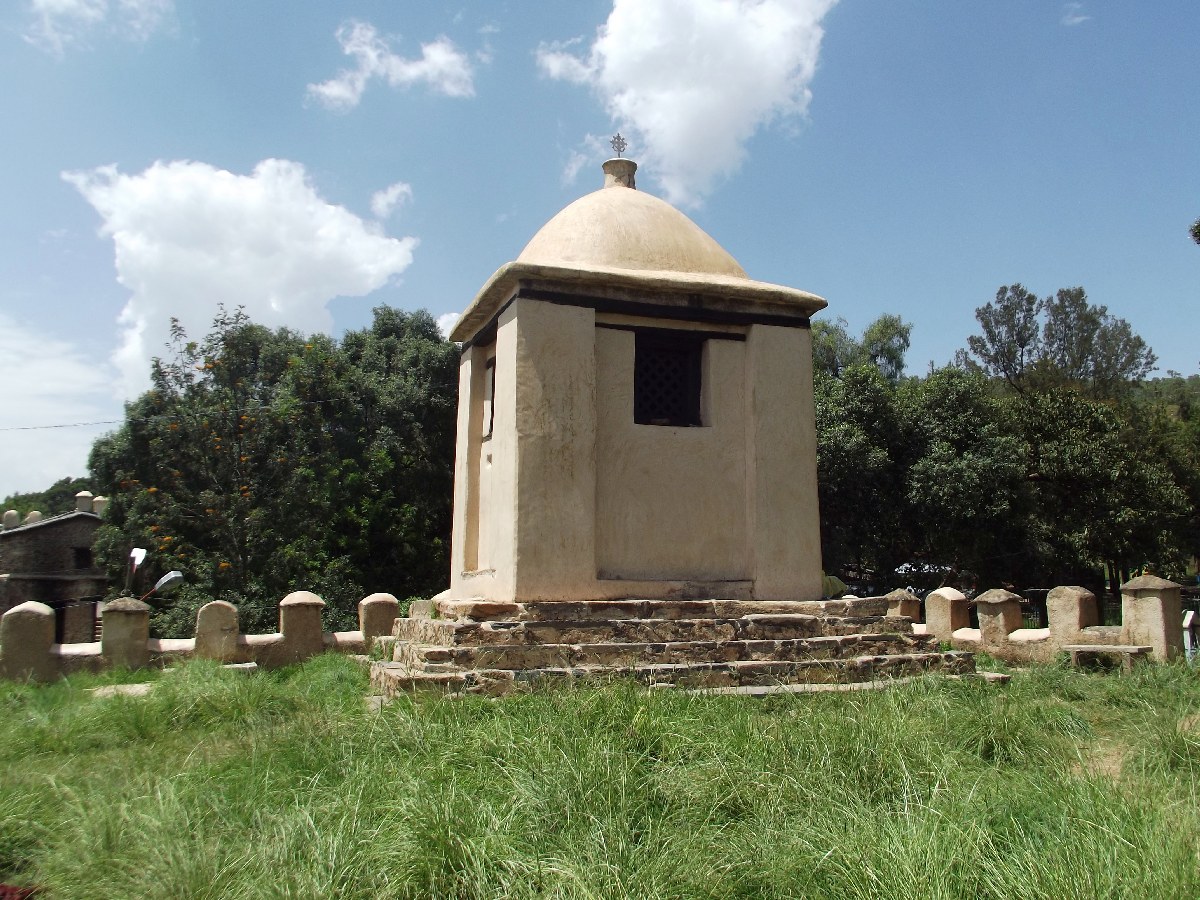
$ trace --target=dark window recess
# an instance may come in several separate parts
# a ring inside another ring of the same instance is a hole
[[[92,548],[82,547],[73,548],[74,560],[74,569],[88,569],[92,567],[93,563]]]
[[[701,426],[700,412],[702,339],[683,332],[637,332],[635,339],[634,417],[636,424],[671,426]]]
[[[493,357],[487,360],[486,365],[484,390],[483,431],[483,437],[489,437],[493,434],[494,418],[495,385],[496,373],[495,365],[496,359]]]

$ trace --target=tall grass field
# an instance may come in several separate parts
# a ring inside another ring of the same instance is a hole
[[[122,677],[77,678],[48,686],[0,684],[0,882],[39,887],[38,897],[77,898],[694,898],[1200,898],[1200,677],[1181,665],[1146,667],[1128,676],[1035,668],[1003,687],[928,678],[874,692],[753,698],[693,695],[627,683],[555,687],[505,699],[413,697],[370,711],[365,672],[349,659],[328,655],[291,669],[249,676],[196,662],[157,676],[145,697],[97,697],[91,689]]]

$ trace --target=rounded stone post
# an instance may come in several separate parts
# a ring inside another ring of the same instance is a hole
[[[927,633],[933,634],[941,641],[950,641],[954,631],[969,627],[970,619],[967,599],[963,593],[951,587],[944,587],[931,592],[926,598],[926,619]]]
[[[20,516],[18,511],[14,509],[10,509],[3,512],[3,529],[8,530],[20,526]]]
[[[238,651],[239,625],[237,607],[225,601],[217,600],[206,604],[198,610],[195,639],[194,657],[226,662],[235,661]]]
[[[91,512],[93,507],[93,502],[94,496],[90,491],[84,490],[79,492],[75,495],[76,507],[76,511],[85,512]]]
[[[303,661],[324,651],[324,639],[321,616],[325,603],[318,595],[307,591],[296,591],[284,598],[279,604],[280,624],[287,659],[292,662]]]
[[[102,614],[101,652],[106,666],[111,668],[120,667],[134,669],[146,667],[149,663],[149,622],[150,606],[133,597],[125,596],[107,603]]]
[[[363,599],[358,606],[360,630],[368,651],[374,638],[392,634],[393,625],[398,613],[399,603],[396,597],[389,593],[374,593]]]
[[[984,647],[998,647],[1008,642],[1008,635],[1022,627],[1021,604],[1021,596],[1002,589],[992,589],[976,597],[981,643]]]
[[[1046,598],[1048,621],[1052,642],[1059,646],[1080,643],[1084,643],[1082,629],[1100,624],[1097,599],[1091,591],[1079,586],[1058,586],[1049,591]]]
[[[1161,661],[1173,659],[1183,653],[1181,592],[1180,585],[1152,575],[1143,575],[1122,585],[1122,640],[1124,644],[1150,646],[1154,657]]]
[[[904,589],[898,589],[887,594],[884,599],[888,602],[887,616],[898,616],[910,618],[915,621],[919,621],[920,615],[920,602],[917,596]]]
[[[92,512],[97,515],[103,515],[109,503],[109,499],[103,496],[97,496],[93,498],[92,505]]]
[[[46,605],[35,601],[27,601],[6,612],[0,619],[0,678],[22,680],[51,681],[60,674],[52,652],[55,630],[55,615],[53,609]]]

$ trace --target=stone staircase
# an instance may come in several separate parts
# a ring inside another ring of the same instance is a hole
[[[374,691],[384,697],[420,688],[498,695],[548,679],[633,678],[648,684],[701,688],[762,687],[789,684],[841,684],[869,682],[935,671],[957,675],[975,671],[971,653],[938,651],[936,637],[913,633],[911,618],[887,614],[886,598],[847,599],[816,602],[685,600],[544,601],[520,604],[478,600],[436,600],[415,604],[408,617],[396,619],[391,642],[391,662],[376,662],[371,669]]]

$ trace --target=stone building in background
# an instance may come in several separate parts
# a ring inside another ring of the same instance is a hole
[[[38,511],[30,512],[22,522],[15,510],[5,511],[0,538],[0,580],[0,615],[27,601],[37,601],[50,606],[56,612],[55,643],[75,643],[95,641],[98,606],[108,588],[107,574],[94,563],[92,546],[107,500],[83,491],[76,495],[76,511],[44,518]]]

